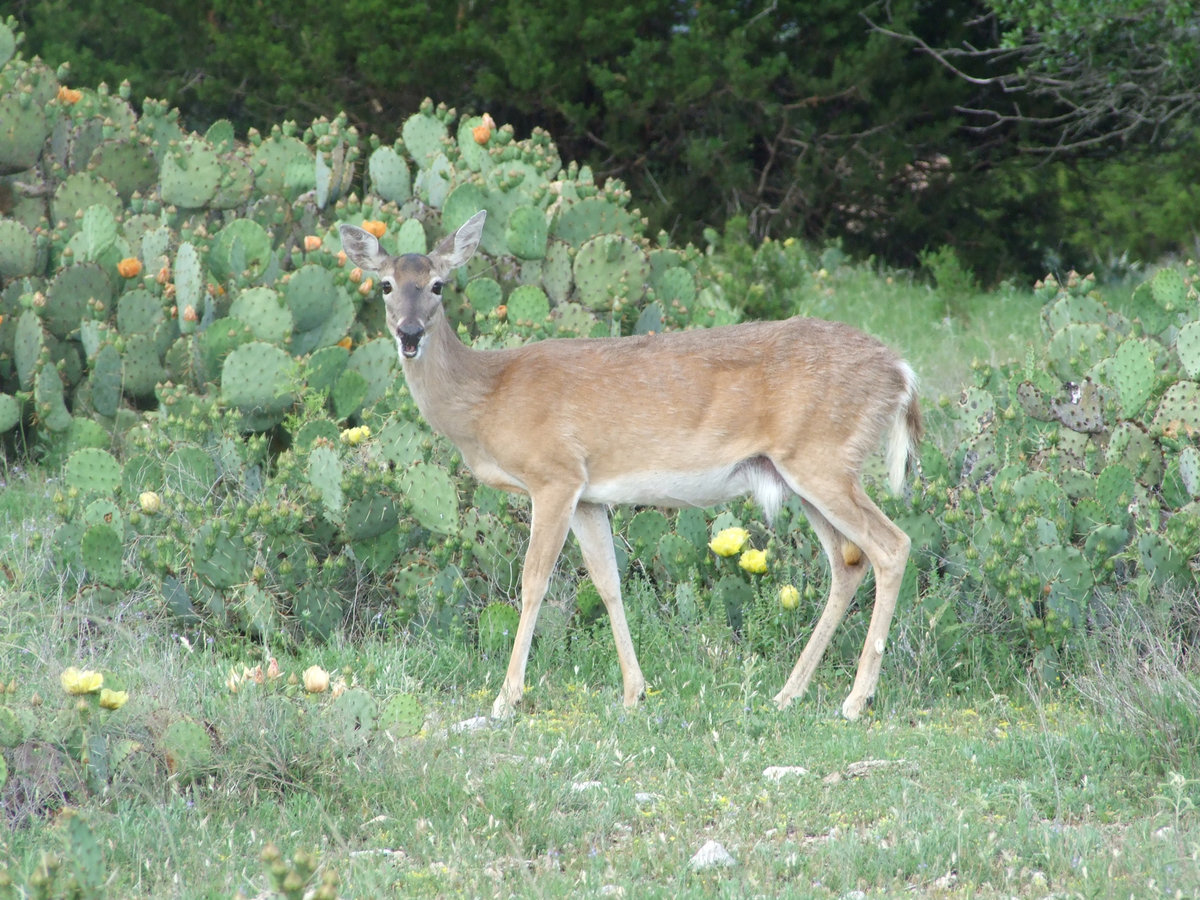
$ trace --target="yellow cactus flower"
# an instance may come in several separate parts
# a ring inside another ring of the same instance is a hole
[[[738,564],[744,570],[752,574],[764,574],[767,570],[767,554],[765,550],[761,550],[749,549],[742,553]]]
[[[139,503],[143,512],[149,515],[153,515],[160,511],[161,507],[161,499],[160,495],[153,491],[144,491],[139,494]]]
[[[719,557],[730,557],[741,551],[749,538],[749,533],[745,528],[731,527],[720,531],[708,545]]]
[[[108,689],[102,689],[100,693],[100,698],[99,703],[101,707],[111,710],[117,710],[124,706],[128,700],[128,693],[125,691],[115,691]]]
[[[799,590],[794,586],[790,584],[781,587],[779,593],[779,601],[781,606],[786,610],[794,610],[798,607],[800,595]]]
[[[81,695],[96,692],[102,687],[103,677],[101,673],[89,670],[81,670],[73,666],[64,670],[60,676],[60,682],[65,692],[72,695]]]
[[[341,435],[343,442],[353,446],[360,444],[371,436],[371,431],[369,427],[364,425],[351,428],[342,431]]]
[[[318,665],[313,665],[304,671],[303,676],[303,682],[305,690],[310,693],[323,693],[329,688],[330,682],[330,677],[328,672]]]

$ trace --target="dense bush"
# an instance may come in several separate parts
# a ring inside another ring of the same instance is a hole
[[[170,4],[125,0],[65,4],[62,0],[28,0],[17,7],[32,48],[54,64],[71,61],[71,80],[83,85],[130,80],[135,101],[148,93],[180,106],[188,126],[202,130],[220,117],[234,121],[238,131],[287,118],[303,121],[344,108],[359,131],[390,135],[425,96],[514,123],[522,133],[541,125],[555,134],[566,157],[586,161],[602,176],[621,176],[641,200],[653,233],[664,227],[682,244],[737,213],[747,217],[755,237],[797,235],[820,243],[838,237],[849,251],[912,267],[921,252],[949,244],[985,284],[1013,274],[1025,277],[1106,261],[1110,250],[1087,239],[1119,232],[1129,253],[1155,255],[1180,248],[1195,234],[1185,193],[1120,191],[1121,208],[1093,200],[1109,179],[1088,170],[1151,166],[1169,181],[1188,184],[1188,158],[1159,152],[1159,145],[1108,150],[1114,162],[1053,160],[1025,151],[1053,147],[1055,137],[1000,120],[982,134],[961,127],[978,121],[960,110],[1001,107],[1011,99],[997,87],[961,81],[911,45],[869,28],[860,0],[770,3],[754,10],[732,0],[689,5],[660,0],[636,5],[593,3],[418,4],[352,0],[330,22],[326,6],[290,2]],[[869,11],[896,33],[913,33],[933,47],[982,46],[1001,39],[996,27],[978,24],[992,4],[973,1],[931,6],[906,0]],[[1017,3],[1001,10],[1034,29],[1045,23]],[[1053,118],[1055,104],[1033,97],[1021,109]]]

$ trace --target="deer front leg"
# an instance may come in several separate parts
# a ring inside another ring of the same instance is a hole
[[[522,575],[522,603],[519,623],[504,681],[492,708],[492,718],[510,718],[523,695],[525,672],[536,621],[554,566],[561,551],[575,507],[579,490],[569,493],[549,492],[532,495],[532,514],[529,544],[525,557]]]
[[[645,693],[645,680],[639,666],[625,615],[620,591],[619,572],[616,561],[612,534],[607,512],[603,506],[580,502],[571,521],[571,527],[580,545],[585,565],[607,609],[622,673],[624,702],[627,707],[635,706]]]

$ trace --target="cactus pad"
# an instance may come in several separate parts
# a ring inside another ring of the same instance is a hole
[[[409,694],[399,694],[389,699],[379,714],[378,725],[395,738],[406,738],[418,735],[425,719],[425,713],[417,698]]]

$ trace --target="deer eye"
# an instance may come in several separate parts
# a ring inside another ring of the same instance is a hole
[[[433,294],[440,296],[442,293],[443,285],[443,281],[438,280],[431,283],[430,289]]]
[[[381,284],[381,290],[384,295],[387,295],[391,293],[393,289],[393,285],[390,281],[386,280]]]

